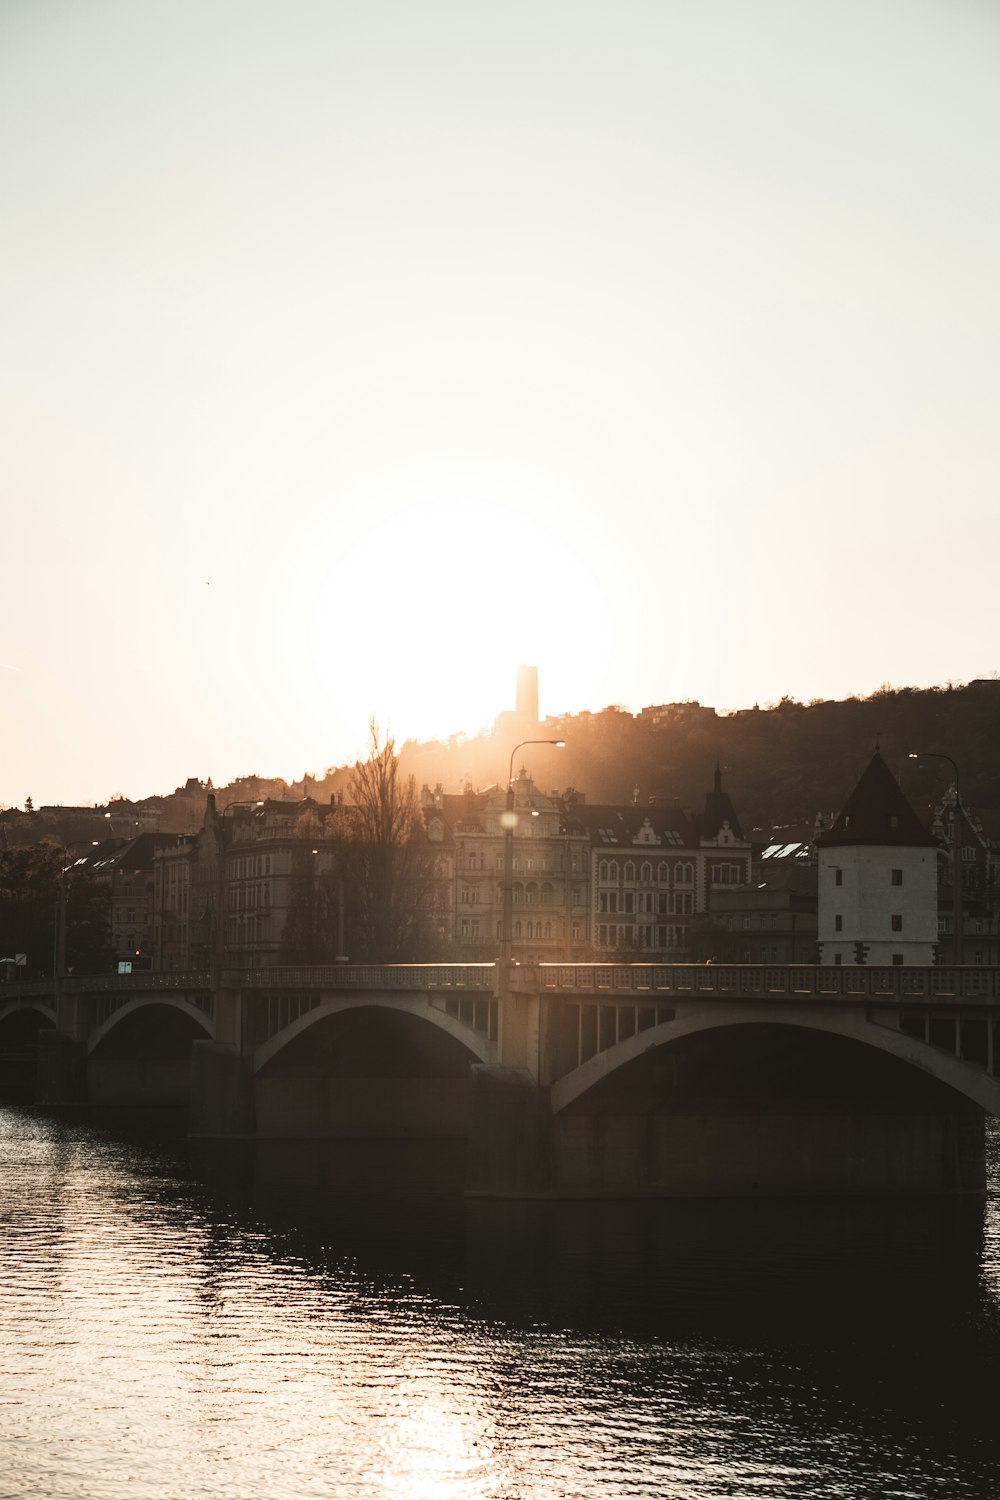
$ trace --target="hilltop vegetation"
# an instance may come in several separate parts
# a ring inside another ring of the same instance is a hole
[[[718,760],[746,831],[788,826],[810,829],[817,813],[836,814],[877,744],[919,812],[926,817],[952,779],[946,762],[910,762],[910,750],[948,753],[960,766],[963,796],[991,823],[1000,823],[1000,681],[978,685],[924,689],[886,687],[867,698],[801,703],[786,698],[776,705],[721,716],[696,704],[668,705],[657,715],[633,716],[618,708],[549,720],[540,732],[564,735],[564,750],[528,746],[519,756],[543,788],[576,786],[594,803],[676,797],[684,807],[700,808]],[[508,752],[494,738],[441,745],[405,745],[402,762],[421,782],[439,780],[451,788],[469,772],[472,782],[505,780]]]
[[[518,739],[540,735],[566,738],[565,749],[529,745],[516,757],[543,790],[577,788],[593,803],[676,798],[683,807],[700,808],[718,760],[746,831],[763,835],[778,827],[806,835],[818,813],[830,816],[841,807],[877,743],[920,815],[927,818],[952,778],[945,762],[907,760],[911,749],[952,755],[961,769],[963,795],[991,830],[1000,831],[1000,681],[926,689],[884,687],[868,698],[802,703],[786,698],[777,704],[724,715],[695,703],[667,705],[655,714],[633,715],[618,707],[550,718],[534,732],[510,728],[473,738],[454,736],[446,742],[406,742],[400,749],[401,772],[432,788],[439,782],[447,792],[505,782],[511,749]],[[193,778],[170,795],[111,803],[110,832],[127,836],[133,817],[144,809],[157,813],[162,832],[192,832],[200,825],[210,784]],[[216,790],[220,809],[233,801],[312,796],[323,803],[348,791],[352,768],[339,767],[292,782],[252,774]],[[78,814],[7,812],[2,815],[8,843],[63,842],[88,836]]]

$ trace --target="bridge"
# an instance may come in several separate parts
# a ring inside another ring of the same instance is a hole
[[[191,1134],[212,1137],[467,1137],[470,1192],[517,1195],[937,1191],[979,1190],[983,1182],[983,1114],[1000,1115],[1000,969],[596,964],[350,965],[210,973],[84,976],[0,988],[0,1085],[18,1079],[22,1095],[44,1105],[156,1103],[188,1111]]]

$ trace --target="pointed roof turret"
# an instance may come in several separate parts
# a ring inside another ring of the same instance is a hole
[[[912,807],[877,748],[869,763],[831,828],[817,836],[816,843],[822,847],[858,845],[878,845],[922,847],[938,847],[937,841],[925,827]]]
[[[721,766],[717,763],[714,774],[713,789],[706,793],[704,811],[700,824],[700,831],[703,839],[713,839],[717,837],[724,824],[728,825],[735,839],[742,841],[744,837],[736,812],[728,792],[723,791]]]

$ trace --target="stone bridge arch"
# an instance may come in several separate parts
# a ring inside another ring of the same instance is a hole
[[[127,1018],[139,1012],[155,1007],[180,1012],[201,1027],[205,1034],[203,1039],[210,1040],[215,1036],[213,1018],[203,1006],[183,996],[164,992],[152,992],[114,1003],[87,1035],[87,1054],[92,1055],[106,1038]]]
[[[851,1040],[883,1052],[927,1074],[988,1113],[1000,1116],[1000,1080],[976,1065],[886,1025],[880,1025],[853,1011],[804,1005],[745,1003],[738,1002],[679,1008],[674,1017],[635,1034],[596,1054],[550,1085],[551,1114],[558,1116],[589,1090],[647,1052],[688,1036],[723,1028],[767,1024],[808,1030]]]
[[[306,1031],[323,1021],[353,1011],[372,1011],[381,1010],[416,1017],[425,1021],[466,1048],[478,1063],[494,1062],[495,1044],[490,1041],[487,1033],[465,1023],[431,1000],[430,996],[422,994],[415,995],[358,993],[352,994],[325,995],[258,1045],[253,1051],[253,1071],[256,1076],[287,1046]]]
[[[16,1001],[0,1004],[0,1027],[7,1020],[16,1015],[30,1012],[39,1015],[54,1026],[56,1025],[56,1010],[54,1004],[47,1003],[40,999],[29,999],[21,1001]]]

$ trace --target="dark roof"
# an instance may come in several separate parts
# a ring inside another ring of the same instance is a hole
[[[938,847],[938,842],[921,822],[880,753],[877,749],[857,784],[831,828],[817,836],[816,842],[819,847],[871,845]]]
[[[744,835],[729,794],[722,790],[721,768],[717,765],[714,775],[713,789],[706,794],[704,811],[700,824],[700,832],[703,839],[715,839],[723,826],[727,822],[734,837],[739,840],[744,840]]]
[[[648,823],[662,848],[698,848],[697,830],[689,817],[677,806],[636,805],[612,805],[582,804],[572,810],[572,820],[587,833],[596,848],[603,845],[642,848],[643,842],[634,843],[641,830]]]

